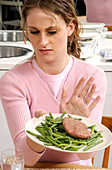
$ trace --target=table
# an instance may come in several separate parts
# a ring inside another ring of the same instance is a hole
[[[27,168],[25,170],[34,170],[32,169],[37,170],[46,170],[50,169],[55,170],[81,170],[79,169],[88,170],[92,170],[90,169],[95,170],[112,170],[112,169],[104,168],[96,167],[92,166],[80,165],[71,164],[57,163],[38,163],[33,167],[35,168],[31,168],[29,169],[29,168],[25,166]]]
[[[50,170],[48,169],[53,170],[82,170],[80,169],[87,170],[112,170],[112,169],[105,168],[101,168],[92,166],[81,165],[69,164],[55,163],[38,163],[32,168],[31,168],[27,166],[26,165],[24,170]],[[0,169],[1,170],[1,167]]]

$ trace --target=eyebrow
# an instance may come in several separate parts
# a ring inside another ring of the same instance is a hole
[[[59,28],[57,27],[59,26],[52,26],[47,28],[46,29],[46,30],[55,29]],[[37,28],[32,26],[28,26],[28,28],[33,28],[31,29],[40,30]]]

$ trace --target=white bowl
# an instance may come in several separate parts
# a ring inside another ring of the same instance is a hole
[[[82,23],[84,29],[94,30],[93,29],[95,30],[102,29],[103,29],[105,25],[104,23],[100,23],[90,22],[85,22],[87,23]]]

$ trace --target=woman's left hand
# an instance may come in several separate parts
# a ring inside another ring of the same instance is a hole
[[[95,107],[99,101],[100,100],[100,96],[98,95],[94,100],[92,99],[93,95],[95,92],[96,85],[93,83],[94,79],[94,77],[90,77],[90,78],[85,85],[84,87],[84,85],[86,78],[84,77],[82,77],[79,81],[73,93],[73,94],[68,102],[67,101],[67,89],[64,87],[63,87],[61,99],[60,108],[59,112],[62,113],[66,111],[69,114],[73,114],[86,117],[90,117],[89,116],[91,112]]]

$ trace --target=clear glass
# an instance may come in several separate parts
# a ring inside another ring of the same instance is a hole
[[[2,170],[23,170],[24,168],[24,156],[23,154],[20,150],[8,149],[1,152],[1,164]]]

